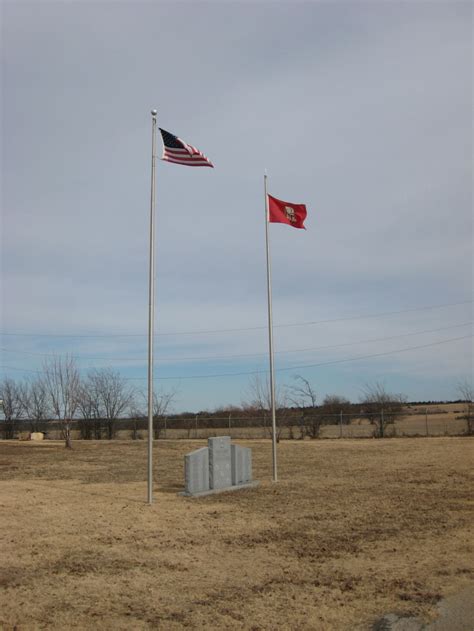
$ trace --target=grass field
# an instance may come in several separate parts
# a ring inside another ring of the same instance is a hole
[[[73,451],[66,451],[60,443],[0,442],[0,528],[2,559],[0,574],[0,628],[19,631],[29,629],[246,629],[250,630],[285,629],[347,630],[369,629],[374,619],[392,610],[432,618],[438,599],[473,584],[472,438],[394,439],[383,440],[285,441],[278,446],[280,482],[271,483],[271,442],[253,440],[254,477],[263,483],[256,489],[192,499],[177,496],[183,485],[183,455],[205,443],[201,441],[161,441],[155,445],[156,502],[152,507],[146,505],[146,445],[143,441],[75,442]]]
[[[386,432],[387,437],[448,436],[461,436],[467,433],[468,426],[464,417],[466,413],[466,405],[460,402],[420,405],[407,405],[402,416],[392,424],[387,425]],[[161,438],[172,439],[201,439],[224,434],[238,440],[270,438],[271,434],[270,423],[265,427],[259,421],[255,427],[242,427],[236,414],[220,419],[222,423],[221,427],[214,427],[204,412],[194,420],[192,418],[187,429],[179,429],[175,427],[173,418],[167,420],[166,429],[162,429]],[[344,422],[341,427],[339,423],[339,415],[335,415],[334,424],[322,424],[320,438],[371,438],[377,430],[376,426],[370,423],[367,418],[351,418],[351,423]],[[124,441],[134,437],[133,429],[123,429],[125,423],[131,423],[119,418],[116,422],[116,438]],[[300,439],[302,429],[295,424],[292,428],[286,426],[281,429],[281,438],[286,439],[292,438]],[[54,422],[48,428],[48,439],[60,440],[62,433]],[[24,429],[18,432],[18,437],[23,440],[27,439],[30,433],[30,423],[23,420]],[[147,438],[147,429],[138,429],[137,438],[143,440]],[[79,429],[72,429],[72,436],[76,439],[80,438]],[[147,421],[143,420],[141,425],[146,427]]]

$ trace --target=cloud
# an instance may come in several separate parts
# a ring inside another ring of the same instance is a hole
[[[268,168],[270,191],[278,197],[308,204],[307,232],[271,225],[275,323],[302,322],[468,301],[472,288],[472,226],[471,59],[470,7],[464,4],[285,4],[234,3],[210,4],[8,3],[3,10],[4,84],[2,130],[2,329],[7,332],[104,334],[135,333],[145,337],[100,339],[4,338],[4,346],[32,352],[65,351],[114,356],[124,375],[146,374],[118,360],[146,349],[151,107],[158,107],[160,125],[199,147],[216,165],[215,170],[187,169],[159,162],[157,172],[157,332],[266,326],[263,170]],[[467,374],[473,353],[467,340],[381,359],[308,371],[322,388],[356,397],[359,382],[386,376],[396,386],[413,377],[413,398],[454,397],[442,375]],[[302,348],[384,337],[461,323],[473,318],[468,304],[436,311],[305,328],[275,329],[278,348]],[[159,352],[177,357],[266,351],[266,329],[241,333],[157,338]],[[216,382],[183,382],[182,407],[207,407],[239,399],[246,377]],[[186,367],[169,365],[178,374],[189,375],[229,369],[249,371],[265,361],[233,358],[211,366],[209,360]],[[39,359],[14,359],[11,353],[3,364],[37,368]],[[313,356],[326,361],[345,357],[345,350],[328,349]],[[370,344],[372,352],[398,348],[398,342]],[[435,334],[416,337],[408,345],[439,340]]]

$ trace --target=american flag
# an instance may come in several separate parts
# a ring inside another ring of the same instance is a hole
[[[174,135],[160,128],[163,142],[163,154],[162,159],[173,163],[189,166],[206,167],[213,167],[213,165],[207,157],[200,151],[196,148],[186,143]]]

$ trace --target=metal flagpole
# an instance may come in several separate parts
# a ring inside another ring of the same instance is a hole
[[[147,480],[148,498],[148,504],[153,504],[153,335],[154,313],[155,259],[154,247],[155,235],[155,175],[156,145],[156,121],[157,111],[152,109],[152,147],[151,170],[150,224],[149,267],[149,310],[148,339],[148,476]]]
[[[271,280],[271,265],[269,241],[269,212],[267,186],[267,175],[265,171],[264,180],[265,204],[265,223],[266,245],[267,279],[268,315],[269,351],[270,377],[271,410],[272,418],[272,445],[273,467],[273,481],[277,483],[277,462],[276,439],[276,424],[275,401],[274,366],[273,342],[272,307]]]

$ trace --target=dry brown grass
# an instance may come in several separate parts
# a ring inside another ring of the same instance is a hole
[[[258,489],[193,499],[176,496],[183,484],[183,455],[204,443],[189,441],[162,442],[156,445],[156,502],[151,508],[145,504],[146,445],[142,442],[76,442],[71,453],[59,443],[0,443],[0,527],[2,559],[0,574],[0,629],[181,629],[185,627],[207,629],[286,629],[347,630],[369,628],[371,621],[389,610],[430,616],[439,597],[460,590],[474,579],[471,526],[472,522],[472,439],[466,438],[283,442],[279,447],[280,483],[271,484],[271,443],[257,440],[247,443],[253,448],[255,477],[263,482]]]

